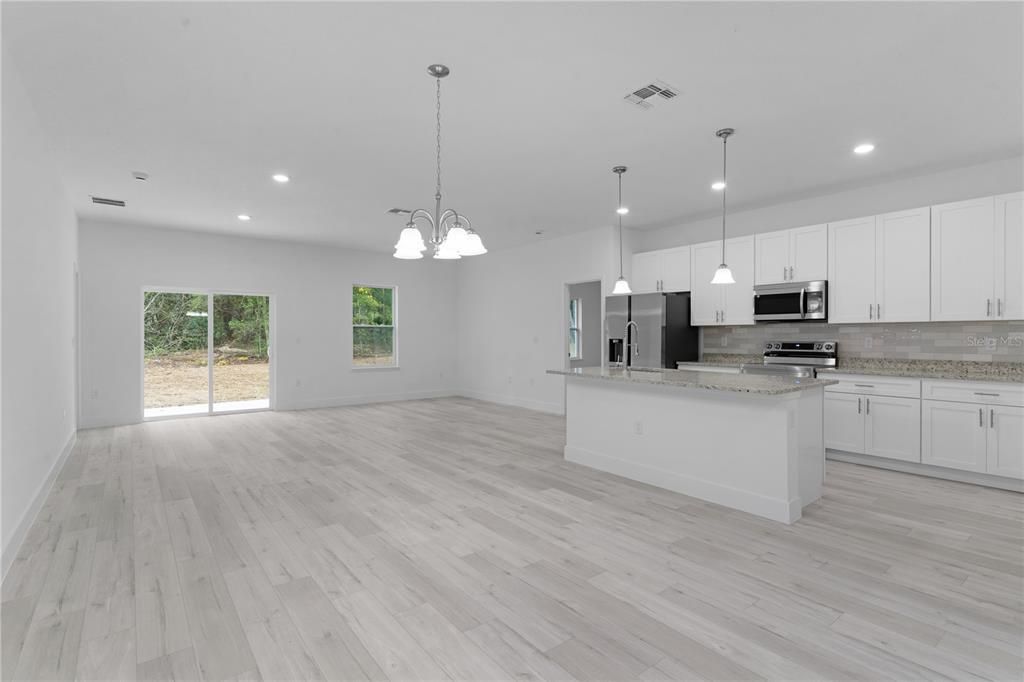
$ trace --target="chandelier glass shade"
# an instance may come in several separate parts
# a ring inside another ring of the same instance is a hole
[[[619,252],[620,270],[620,274],[614,285],[612,292],[613,295],[623,295],[632,293],[628,282],[623,275],[622,221],[622,216],[628,213],[628,208],[625,207],[622,201],[622,176],[627,170],[627,166],[615,166],[612,170],[618,177],[618,202],[616,211],[618,219]]]
[[[735,132],[733,128],[724,128],[719,130],[715,134],[723,141],[723,169],[721,185],[722,197],[722,262],[716,270],[710,284],[735,284],[735,279],[730,269],[726,263],[726,176],[727,144],[728,137]]]
[[[436,185],[434,210],[418,209],[407,211],[393,208],[393,212],[408,213],[409,219],[395,246],[394,258],[403,259],[420,259],[429,246],[433,248],[433,259],[452,260],[467,256],[481,255],[488,252],[467,217],[450,208],[442,209],[441,158],[441,80],[450,74],[449,67],[439,64],[432,64],[427,70],[429,75],[436,80]],[[418,227],[418,222],[425,223],[429,229],[430,237],[425,241]]]

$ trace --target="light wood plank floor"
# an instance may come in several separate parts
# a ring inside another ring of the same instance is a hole
[[[84,432],[3,586],[3,679],[643,679],[1021,679],[1024,495],[848,465],[830,463],[825,497],[789,527],[563,462],[564,421],[559,418],[460,398],[309,411],[196,418]]]

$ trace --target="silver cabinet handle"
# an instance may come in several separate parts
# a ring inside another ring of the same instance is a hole
[[[874,319],[873,314],[874,308],[873,304],[869,304],[869,320]]]
[[[783,277],[784,281],[787,280],[788,280],[788,273],[787,275],[788,268],[784,266],[783,271]]]
[[[855,383],[854,385],[855,387],[868,388],[874,388],[875,386],[876,385],[868,384],[863,384]]]
[[[979,427],[983,427],[984,426],[983,421],[983,409],[979,407]]]
[[[986,317],[991,316],[991,299],[986,299]]]
[[[790,280],[792,281],[794,278],[794,270],[793,266],[790,266],[789,269]]]
[[[881,319],[880,304],[876,304],[876,319],[879,320]]]
[[[990,409],[990,428],[994,428],[994,409]]]
[[[866,414],[870,416],[870,398],[866,398]]]
[[[862,406],[862,400],[859,396],[858,398],[858,414],[861,414]]]
[[[1001,394],[997,393],[975,392],[974,391],[974,395],[978,396],[993,397],[999,397],[1000,395]]]
[[[1002,317],[1003,315],[1003,307],[1001,298],[997,298],[997,316]]]

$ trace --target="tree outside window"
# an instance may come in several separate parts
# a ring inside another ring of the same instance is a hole
[[[580,316],[580,299],[576,298],[569,301],[569,314],[568,355],[570,359],[575,360],[581,359]]]
[[[395,293],[393,287],[375,287],[356,285],[352,288],[353,334],[353,367],[397,367],[397,359],[395,351]]]

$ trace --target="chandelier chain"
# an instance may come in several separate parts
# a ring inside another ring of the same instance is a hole
[[[722,194],[722,263],[725,263],[726,214],[727,170],[727,153],[726,151],[728,135],[722,136],[723,144],[723,174],[722,179],[723,183]]]
[[[441,79],[436,77],[436,92],[437,102],[436,125],[437,132],[436,139],[436,173],[437,177],[436,194],[441,195]]]

